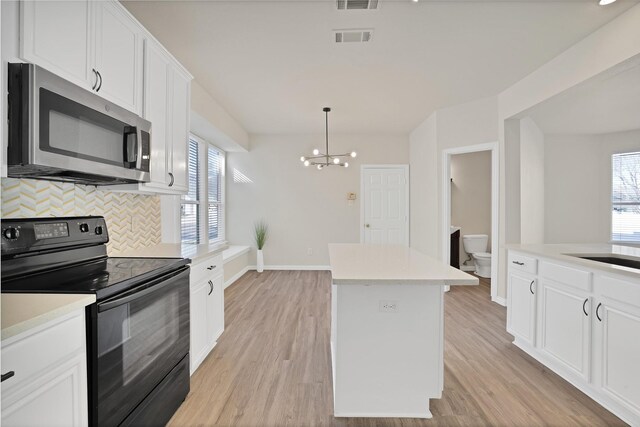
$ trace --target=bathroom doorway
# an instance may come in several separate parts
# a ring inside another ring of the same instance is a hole
[[[479,275],[490,277],[490,293],[492,301],[505,306],[506,300],[497,296],[498,282],[498,210],[499,178],[497,142],[443,150],[443,195],[442,248],[445,259],[451,261],[452,232],[456,231],[451,226],[460,227],[459,250],[459,260],[460,268],[474,274],[477,262],[480,266]],[[467,240],[468,246],[475,245],[473,250],[491,254],[481,254],[471,258],[464,249],[463,236],[468,236]]]

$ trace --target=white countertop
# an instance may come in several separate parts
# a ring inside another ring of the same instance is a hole
[[[337,284],[361,284],[365,283],[388,284],[422,284],[445,285],[478,285],[478,279],[462,271],[449,266],[410,248],[400,245],[346,244],[329,244],[330,260],[333,282]]]
[[[229,246],[225,243],[218,243],[209,245],[205,244],[183,244],[177,243],[175,244],[163,243],[157,245],[114,253],[110,253],[110,256],[117,257],[172,258],[190,258],[194,263],[198,262],[200,258],[202,258],[220,253]]]
[[[95,295],[83,294],[23,294],[3,293],[1,297],[1,339],[4,340],[78,309],[83,308],[94,303],[96,299]]]
[[[640,271],[636,269],[620,266],[589,260],[567,255],[567,254],[592,255],[606,255],[611,254],[625,258],[636,258],[640,261],[640,248],[636,247],[610,244],[529,244],[528,245],[516,244],[506,245],[506,249],[522,252],[568,263],[572,263],[592,269],[601,271],[613,274],[617,274],[640,280]]]

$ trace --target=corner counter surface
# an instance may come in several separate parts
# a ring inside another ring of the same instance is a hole
[[[456,269],[406,246],[398,245],[352,244],[329,244],[330,262],[333,280],[333,284],[361,284],[365,283],[408,284],[449,285],[478,285],[478,279],[460,270]]]
[[[81,294],[2,294],[1,299],[1,339],[4,340],[43,324],[76,310],[92,304],[96,301],[95,295]]]
[[[220,253],[228,247],[227,243],[205,244],[198,244],[162,243],[153,246],[129,250],[121,252],[110,253],[109,255],[115,257],[128,257],[161,258],[190,258],[193,263],[197,263],[203,258]]]
[[[640,259],[640,247],[611,244],[604,243],[600,244],[512,244],[506,245],[506,249],[574,264],[612,274],[623,275],[640,281],[640,270],[632,268],[604,263],[577,257],[576,255],[585,256],[590,256],[608,254],[623,258]]]

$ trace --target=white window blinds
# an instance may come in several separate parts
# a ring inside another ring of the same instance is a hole
[[[224,169],[225,153],[215,147],[196,137],[192,136],[189,142],[188,165],[188,193],[182,197],[181,212],[181,233],[182,241],[186,243],[207,243],[224,239]]]
[[[629,242],[640,242],[640,152],[626,153],[612,155],[612,241]]]

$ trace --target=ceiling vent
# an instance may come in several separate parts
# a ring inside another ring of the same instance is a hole
[[[337,6],[338,10],[374,10],[378,8],[378,0],[337,0]]]
[[[334,30],[336,44],[337,43],[360,43],[369,42],[372,36],[373,30],[369,29],[363,30]]]

